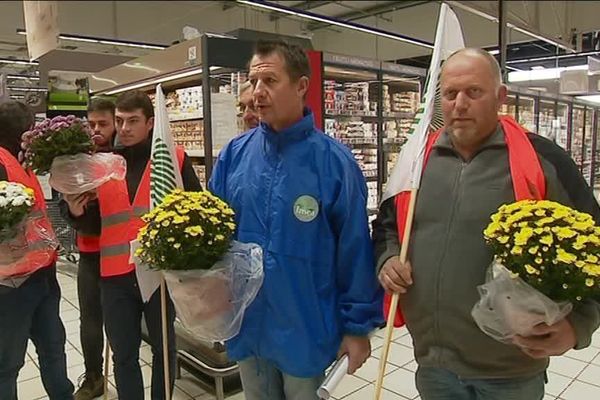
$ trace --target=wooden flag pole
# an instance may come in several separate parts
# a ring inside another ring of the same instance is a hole
[[[104,364],[104,394],[103,396],[104,400],[108,400],[108,380],[109,374],[108,370],[109,370],[110,349],[110,345],[107,339],[105,346],[105,352],[104,357],[105,355]]]
[[[164,372],[165,392],[165,400],[171,400],[170,390],[171,391],[170,385],[169,362],[168,334],[167,323],[168,318],[167,311],[166,291],[167,291],[164,275],[161,275],[160,291],[161,293],[161,306],[162,328],[163,361]]]
[[[399,298],[399,294],[394,292],[387,318],[386,333],[380,360],[378,377],[376,383],[375,400],[380,400],[381,396],[384,376],[391,343],[394,326],[394,321],[398,306]],[[408,247],[413,220],[417,193],[417,189],[411,189],[410,195],[409,206],[401,244],[400,259],[400,263],[405,263],[407,259]]]

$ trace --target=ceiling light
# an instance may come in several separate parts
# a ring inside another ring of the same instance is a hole
[[[546,56],[536,57],[525,59],[518,59],[507,61],[507,63],[525,63],[539,61],[570,58],[580,57],[593,55],[600,54],[600,51],[590,51],[586,52],[567,54],[563,54],[551,56]]]
[[[80,35],[66,34],[59,34],[59,38],[65,40],[93,43],[109,45],[123,46],[130,47],[148,49],[157,49],[159,50],[167,48],[169,46],[156,44],[138,42],[126,41],[117,39],[103,38],[99,38],[87,36]],[[21,35],[27,35],[26,31],[23,29],[17,29],[17,33]]]
[[[28,87],[12,86],[8,86],[9,89],[13,91],[30,91],[45,92],[49,89],[46,88],[36,87]]]
[[[10,64],[27,65],[38,65],[39,63],[40,62],[34,61],[22,60],[10,59],[4,58],[0,58],[0,63]]]
[[[588,95],[586,96],[576,96],[576,99],[581,100],[587,101],[600,104],[600,95]]]
[[[27,80],[38,81],[40,80],[39,76],[31,75],[6,75],[7,79],[18,80]]]
[[[525,71],[510,72],[508,75],[508,81],[512,83],[513,82],[518,82],[540,80],[544,80],[559,79],[561,71],[570,70],[587,70],[587,65],[578,65],[580,66],[563,67],[547,69],[540,69]]]
[[[248,5],[253,7],[265,9],[282,13],[298,17],[341,27],[379,36],[412,44],[428,48],[433,50],[433,44],[422,40],[413,38],[399,34],[385,31],[372,27],[347,21],[341,21],[321,15],[305,11],[298,10],[280,5],[264,1],[242,0],[236,0],[237,3]]]
[[[500,50],[496,49],[494,50],[490,50],[487,52],[491,55],[498,55],[500,52]]]

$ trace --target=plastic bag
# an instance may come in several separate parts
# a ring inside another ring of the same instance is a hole
[[[233,241],[231,247],[222,260],[218,262],[209,270],[200,270],[164,271],[167,286],[175,307],[177,316],[185,328],[198,338],[213,342],[218,342],[230,339],[239,333],[246,307],[253,301],[262,285],[264,275],[263,270],[263,257],[261,247],[254,243],[249,244]]]
[[[80,194],[95,189],[111,179],[121,180],[125,179],[126,173],[126,161],[122,156],[110,153],[97,153],[92,155],[82,154],[62,156],[54,158],[50,171],[50,177],[49,182],[52,187],[59,192],[65,194]]]
[[[31,274],[41,268],[49,265],[54,260],[56,256],[55,252],[59,244],[53,231],[44,227],[44,217],[30,215],[12,230],[12,237],[7,240],[0,241],[0,280],[17,277],[23,277]]]
[[[572,309],[572,304],[568,302],[555,302],[519,278],[512,276],[511,272],[500,263],[495,260],[489,268],[488,277],[485,284],[478,286],[478,290],[481,296],[480,301],[473,307],[472,316],[481,330],[489,336],[504,343],[512,343],[511,339],[516,335],[528,336],[536,325],[543,323],[551,326],[565,317]]]

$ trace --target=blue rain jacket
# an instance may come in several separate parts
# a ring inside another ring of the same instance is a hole
[[[264,124],[235,138],[221,151],[209,184],[209,189],[232,206],[236,213],[236,240],[260,244],[264,252],[264,283],[256,298],[246,311],[240,333],[227,343],[228,356],[234,360],[256,357],[271,361],[283,372],[300,378],[320,375],[335,358],[344,335],[366,335],[382,323],[382,291],[377,281],[368,226],[366,205],[367,191],[365,180],[351,153],[341,144],[315,128],[312,113],[306,109],[304,118],[286,130],[277,133]]]

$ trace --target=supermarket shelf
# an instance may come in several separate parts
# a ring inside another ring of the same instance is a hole
[[[377,145],[377,139],[375,138],[371,138],[359,137],[357,138],[338,138],[339,141],[344,144],[349,145]]]
[[[169,121],[172,122],[177,122],[195,120],[202,120],[203,118],[203,114],[199,113],[190,113],[188,114],[183,114],[169,115]]]
[[[407,140],[407,138],[405,137],[396,137],[394,138],[383,138],[383,144],[404,144]]]
[[[375,170],[371,170],[365,171],[363,170],[362,172],[366,179],[367,178],[377,178],[377,171]]]
[[[416,113],[412,112],[383,112],[383,117],[387,119],[411,119],[415,117]]]
[[[327,113],[325,114],[325,118],[349,118],[353,117],[366,118],[364,117],[371,118],[375,118],[377,117],[376,112],[367,113],[363,112],[354,112],[348,111],[350,112],[336,113]]]

